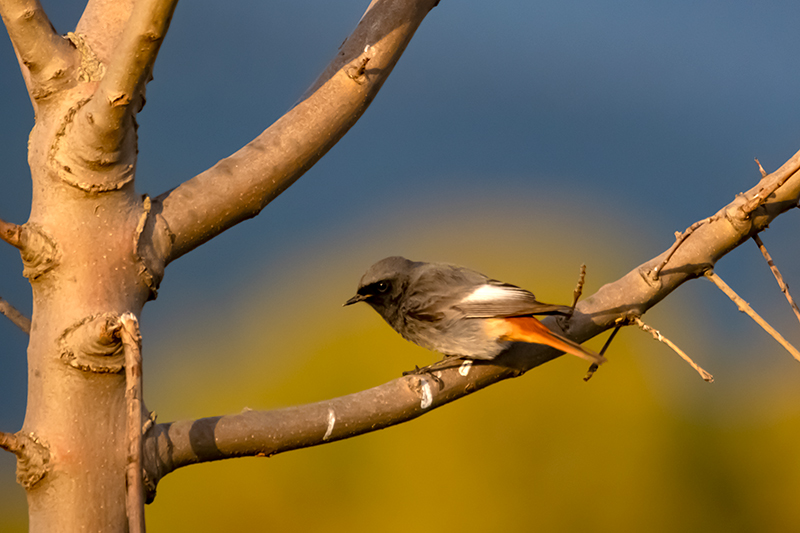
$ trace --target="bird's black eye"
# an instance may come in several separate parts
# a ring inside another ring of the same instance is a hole
[[[388,292],[391,287],[391,285],[389,281],[383,280],[384,281],[380,281],[375,284],[375,288],[378,293],[384,294],[384,293]]]

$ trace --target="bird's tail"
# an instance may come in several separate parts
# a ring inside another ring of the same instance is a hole
[[[579,344],[553,332],[538,320],[530,316],[512,317],[502,319],[492,319],[492,326],[502,328],[499,332],[501,339],[505,340],[541,344],[549,346],[566,353],[571,354],[599,365],[605,362],[606,358],[599,354],[584,348]]]

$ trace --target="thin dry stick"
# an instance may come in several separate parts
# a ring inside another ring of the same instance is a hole
[[[617,324],[600,351],[600,355],[604,355],[607,349],[619,330],[620,330],[623,324],[623,321],[618,321]],[[596,363],[592,363],[583,379],[587,381],[592,377],[599,367]]]
[[[120,337],[124,346],[126,377],[127,433],[128,461],[126,467],[127,490],[126,505],[129,524],[129,532],[134,533],[145,533],[144,513],[145,495],[144,491],[142,458],[143,450],[142,429],[143,425],[142,416],[142,372],[141,337],[137,318],[131,313],[126,313],[120,317]]]
[[[675,242],[668,251],[666,256],[662,262],[654,270],[653,268],[652,276],[654,280],[658,280],[661,272],[677,250],[686,239],[696,230],[703,225],[712,222],[719,216],[717,215],[698,221],[693,224],[682,233],[680,234],[676,234],[676,240]]]
[[[800,168],[800,152],[798,152],[771,175],[776,179],[772,184],[762,189],[741,207],[743,213],[748,216],[759,207],[765,203],[770,196],[774,193],[796,173]]]
[[[768,175],[767,173],[761,164],[758,158],[754,158],[754,159],[757,164],[759,168],[759,170],[762,176],[762,178],[766,177]]]
[[[30,335],[31,325],[31,320],[25,316],[7,301],[0,297],[0,312],[25,333]]]
[[[586,269],[586,265],[582,264],[580,268],[579,279],[573,293],[573,302],[571,308],[573,312],[581,296],[585,281]]]
[[[790,293],[788,287],[783,280],[782,276],[763,243],[757,233],[753,238],[753,239],[767,262],[780,288],[793,310],[799,321],[800,319],[800,310]]]
[[[741,311],[747,314],[768,333],[780,343],[796,360],[800,361],[800,352],[792,345],[787,341],[771,326],[750,307],[750,305],[737,294],[718,276],[711,270],[707,270],[705,276],[709,279],[733,301]]]
[[[21,442],[17,435],[0,431],[0,448],[19,456],[21,453],[23,447]]]
[[[684,352],[671,341],[654,328],[650,327],[637,317],[634,321],[643,331],[651,333],[654,339],[664,343],[674,351],[692,367],[695,369],[706,382],[713,382],[714,380],[713,376],[698,365]]]
[[[1,219],[0,220],[0,239],[17,248],[22,248],[21,233],[22,235],[22,226],[7,222]]]

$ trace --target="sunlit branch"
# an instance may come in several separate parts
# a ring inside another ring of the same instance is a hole
[[[436,0],[381,0],[372,3],[354,31],[343,44],[335,58],[299,103],[254,140],[231,156],[158,198],[163,203],[161,223],[175,236],[166,261],[170,262],[238,223],[255,216],[270,202],[290,186],[333,146],[361,116],[386,80],[420,23],[435,4]]]
[[[13,45],[24,68],[23,73],[33,99],[41,98],[54,90],[53,84],[68,82],[67,74],[77,60],[77,54],[69,42],[57,34],[39,0],[0,0],[0,13]]]
[[[96,128],[100,139],[107,138],[110,144],[104,147],[110,151],[118,148],[113,143],[118,141],[112,133],[120,127],[125,114],[138,112],[142,102],[144,87],[150,76],[160,47],[167,32],[172,15],[177,4],[177,0],[142,0],[135,3],[133,10],[93,98],[79,113],[92,118],[91,122]],[[130,110],[131,105],[137,106]]]

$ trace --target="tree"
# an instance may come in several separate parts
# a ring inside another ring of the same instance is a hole
[[[127,310],[139,315],[146,299],[153,297],[167,263],[236,223],[257,213],[331,146],[368,105],[414,29],[383,50],[374,36],[354,33],[333,65],[308,92],[305,100],[248,147],[236,155],[174,190],[152,199],[143,199],[134,191],[135,147],[135,114],[143,103],[143,88],[174,5],[137,5],[126,27],[139,20],[148,31],[94,26],[110,6],[92,1],[69,42],[48,33],[44,18],[28,17],[51,41],[52,48],[40,48],[42,33],[35,33],[37,46],[26,45],[27,29],[15,34],[14,14],[3,12],[12,40],[28,69],[26,80],[37,110],[37,124],[31,139],[31,166],[35,195],[30,221],[24,226],[4,225],[7,239],[21,248],[34,292],[34,325],[28,363],[44,377],[31,381],[25,426],[9,447],[26,444],[20,454],[27,462],[52,458],[48,466],[60,475],[30,469],[32,509],[52,509],[54,513],[31,514],[31,528],[53,529],[49,519],[79,521],[77,501],[104,501],[107,514],[90,516],[84,526],[107,530],[122,526],[124,493],[121,473],[125,469],[124,410],[119,317]],[[375,428],[375,421],[364,417],[367,403],[350,398],[296,410],[245,414],[230,418],[148,426],[145,461],[150,483],[181,465],[233,455],[270,453],[349,436],[361,428]],[[658,286],[638,291],[629,286],[619,292],[623,300],[592,299],[608,313],[571,325],[571,332],[581,340],[611,326],[620,315],[619,304],[633,304],[637,315],[686,280],[698,275],[743,238],[761,229],[797,195],[789,181],[768,205],[755,204],[758,216],[751,221],[744,210],[738,232],[720,237],[719,225],[708,223],[680,248]],[[378,414],[382,424],[404,420],[417,413],[425,381],[420,379],[416,392],[405,387],[410,378],[364,394],[387,394],[397,412]],[[235,441],[254,430],[305,422],[306,439],[268,443],[265,436],[251,448],[225,447],[224,438]],[[480,367],[467,377],[479,386],[516,373],[514,364],[504,368]],[[84,461],[59,462],[68,447],[93,458],[101,479],[89,483]],[[464,382],[448,375],[436,404],[462,395]],[[378,1],[359,27],[368,28],[381,9],[390,9],[394,4]],[[301,154],[275,167],[269,148],[279,149],[283,158],[296,147]],[[554,355],[524,355],[523,370]],[[166,457],[160,443],[168,439],[180,453]],[[323,91],[340,87],[346,87],[342,98],[327,98]],[[772,180],[793,175],[796,160]],[[328,121],[314,98],[331,105]],[[79,485],[79,491],[59,490],[59,482]],[[339,425],[351,404],[354,422]],[[212,427],[215,432],[216,445],[202,439]],[[87,413],[76,427],[70,413]],[[432,5],[419,5],[419,21]],[[303,146],[288,143],[293,131]],[[583,316],[594,315],[592,307],[582,307]],[[114,250],[101,259],[98,250]],[[699,251],[712,253],[697,261]],[[304,117],[305,103],[314,110]],[[99,351],[111,357],[92,358]],[[46,492],[39,483],[53,483]],[[115,446],[106,446],[109,434]],[[114,467],[100,469],[102,461]],[[275,174],[262,174],[267,166]],[[137,39],[148,34],[148,43]],[[330,423],[332,409],[337,423]]]

